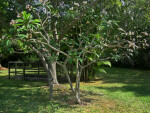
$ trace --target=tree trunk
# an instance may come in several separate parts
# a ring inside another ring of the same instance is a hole
[[[48,76],[49,92],[50,96],[49,94],[50,100],[53,100],[53,83],[52,70],[51,72],[52,68],[52,65],[51,68],[48,64],[48,62],[46,62],[46,60],[43,56],[42,59],[41,59],[44,66],[47,74]]]
[[[50,100],[53,100],[53,79],[49,76],[48,75],[48,79],[49,89],[49,96]]]
[[[51,33],[53,33],[53,37],[55,41],[56,44],[58,39],[59,39],[58,35],[57,26],[57,21],[52,15],[51,19],[55,22],[53,22],[51,27],[53,32]],[[52,75],[54,80],[54,84],[59,84],[57,79],[56,66],[56,62],[52,62]],[[58,0],[53,0],[55,1],[51,1],[52,6],[55,8],[57,8],[57,4],[58,6],[57,1]],[[55,55],[59,56],[59,52],[55,52],[54,51]]]
[[[80,95],[79,89],[80,85],[80,82],[79,71],[77,71],[76,79],[76,83],[75,94],[75,98],[77,103],[80,104],[81,104]]]
[[[2,67],[0,63],[0,65],[0,70]]]
[[[56,62],[52,62],[51,66],[52,64],[52,75],[54,84],[59,84],[57,78],[56,66]]]
[[[79,69],[79,61],[77,59],[77,64],[76,65],[77,69],[76,78],[76,82],[75,95],[76,102],[79,104],[81,104],[80,95],[80,88],[79,90],[80,86],[80,80],[82,69]]]
[[[54,84],[59,84],[57,79],[56,68],[56,62],[54,62],[56,61],[52,62],[52,75],[54,80]],[[56,44],[58,39],[59,39],[57,29],[56,25],[57,27],[57,20],[56,23],[55,21],[53,25],[52,23],[53,35],[54,38]],[[56,0],[52,2],[54,6],[57,5],[57,1]],[[55,55],[59,56],[59,52],[55,52],[54,51]]]
[[[71,89],[74,94],[74,89],[72,83],[68,72],[66,66],[63,66],[63,68],[66,74],[67,78],[68,81]]]
[[[86,67],[86,81],[90,80],[89,79],[89,67]],[[89,64],[89,60],[87,60],[87,64]]]
[[[39,57],[40,58],[42,62],[44,67],[45,67],[45,70],[48,76],[49,92],[50,101],[51,100],[53,100],[53,83],[52,70],[51,72],[52,66],[48,64],[51,64],[49,60],[48,62],[45,57],[33,46],[30,46]]]
[[[2,69],[3,68],[1,64],[1,57],[0,59],[0,69]]]

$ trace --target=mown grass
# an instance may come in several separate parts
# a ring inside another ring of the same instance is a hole
[[[48,87],[46,82],[34,82],[14,80],[8,80],[8,76],[7,70],[3,71],[0,71],[0,113],[47,113],[79,113],[77,112],[85,113],[89,112],[90,113],[120,113],[124,112],[139,113],[150,113],[150,71],[145,71],[128,69],[116,68],[105,68],[108,74],[97,73],[97,80],[85,83],[81,82],[81,99],[83,103],[82,105],[78,105],[74,104],[73,95],[69,89],[68,84],[63,84],[59,86],[55,86],[54,91],[54,101],[49,101],[49,95],[48,97],[49,92]]]

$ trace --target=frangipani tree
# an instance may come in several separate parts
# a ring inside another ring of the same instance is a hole
[[[54,21],[54,19],[58,19],[60,15],[59,15],[58,11],[54,10],[52,6],[47,3],[48,4],[39,5],[39,7],[32,11],[37,15],[35,16],[39,19],[33,19],[33,16],[29,13],[25,12],[25,11],[17,16],[21,18],[14,21],[13,19],[10,23],[10,24],[15,25],[16,28],[19,33],[18,36],[19,40],[23,41],[25,43],[31,47],[38,55],[41,59],[44,65],[48,75],[49,78],[50,90],[51,88],[50,93],[52,93],[52,87],[53,87],[52,83],[53,79],[56,80],[55,77],[57,76],[53,76],[55,71],[55,68],[53,68],[53,62],[56,61],[57,61],[57,57],[60,54],[64,55],[66,58],[62,66],[63,66],[64,70],[66,70],[66,66],[68,59],[70,56],[68,53],[60,50],[60,46],[62,43],[64,39],[66,34],[71,30],[82,17],[82,16],[86,16],[82,14],[78,14],[80,17],[74,19],[73,18],[72,15],[75,16],[72,14],[70,17],[70,15],[72,12],[67,12],[66,14],[62,12],[62,19],[66,19],[66,17],[70,19],[71,18],[73,19],[72,24],[66,25],[68,26],[66,30],[59,28],[62,25],[58,26],[58,28],[63,31],[62,32],[58,32],[62,34],[58,34],[57,30],[57,22],[60,22],[58,21]],[[70,78],[68,74],[66,74],[72,90],[74,91],[74,90],[71,83]],[[29,5],[28,4],[26,8],[30,11],[32,7]],[[79,5],[78,3],[74,3],[75,7],[78,7]],[[92,5],[96,2],[94,2],[89,5]],[[50,97],[52,98],[52,94]],[[73,12],[74,13],[75,15],[75,12]]]
[[[81,103],[80,99],[79,90],[81,74],[84,68],[89,66],[94,63],[96,63],[101,66],[102,64],[112,66],[108,60],[113,57],[122,56],[128,54],[126,49],[136,49],[139,47],[136,45],[137,41],[128,40],[123,36],[126,32],[117,25],[116,21],[111,20],[109,21],[102,21],[102,16],[99,12],[103,11],[99,7],[104,5],[101,0],[100,4],[98,0],[93,2],[89,1],[85,1],[77,3],[76,2],[72,2],[68,4],[62,1],[56,2],[47,3],[39,4],[38,7],[32,9],[32,6],[28,5],[26,7],[30,13],[24,11],[18,15],[19,19],[15,20],[12,20],[10,24],[14,25],[18,32],[17,39],[23,42],[27,45],[39,56],[42,61],[48,76],[48,78],[50,89],[50,99],[52,99],[53,86],[53,82],[56,82],[56,75],[54,74],[56,69],[54,65],[56,63],[63,67],[65,72],[71,88],[75,95],[75,97],[78,103]],[[69,76],[66,66],[68,62],[76,63],[76,85],[74,89]],[[105,32],[113,30],[121,33],[119,34],[114,33]],[[87,60],[90,61],[87,63],[83,63]],[[92,7],[97,4],[97,7],[93,8]],[[105,34],[100,33],[103,31]],[[61,3],[58,6],[57,3]],[[121,40],[120,35],[122,35]],[[61,59],[63,56],[63,60]]]

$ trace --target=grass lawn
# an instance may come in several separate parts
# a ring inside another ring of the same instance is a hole
[[[71,92],[68,87],[68,84],[59,85],[55,86],[54,91],[54,101],[50,102],[49,100],[47,82],[34,82],[26,81],[12,80],[8,80],[8,74],[7,70],[0,71],[0,113],[56,113],[80,113],[78,112],[85,113],[121,113],[125,112],[132,113],[150,113],[150,71],[134,70],[130,69],[116,68],[105,68],[108,74],[97,73],[97,80],[86,83],[81,82],[81,99],[84,105],[75,105],[73,101]]]

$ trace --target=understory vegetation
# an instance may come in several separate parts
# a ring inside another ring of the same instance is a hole
[[[140,70],[131,69],[115,68],[109,68],[105,67],[107,74],[97,73],[94,81],[86,82],[81,82],[81,91],[80,89],[82,104],[80,105],[76,104],[74,99],[71,97],[73,96],[68,84],[54,85],[54,100],[49,102],[49,88],[47,82],[36,82],[26,81],[12,80],[8,80],[8,70],[1,70],[0,73],[0,113],[39,113],[47,113],[45,112],[54,113],[78,113],[80,112],[85,113],[89,112],[96,113],[102,112],[109,113],[124,113],[122,112],[148,113],[150,110],[150,76],[150,71],[144,70],[146,71]],[[72,84],[75,85],[75,83]]]

